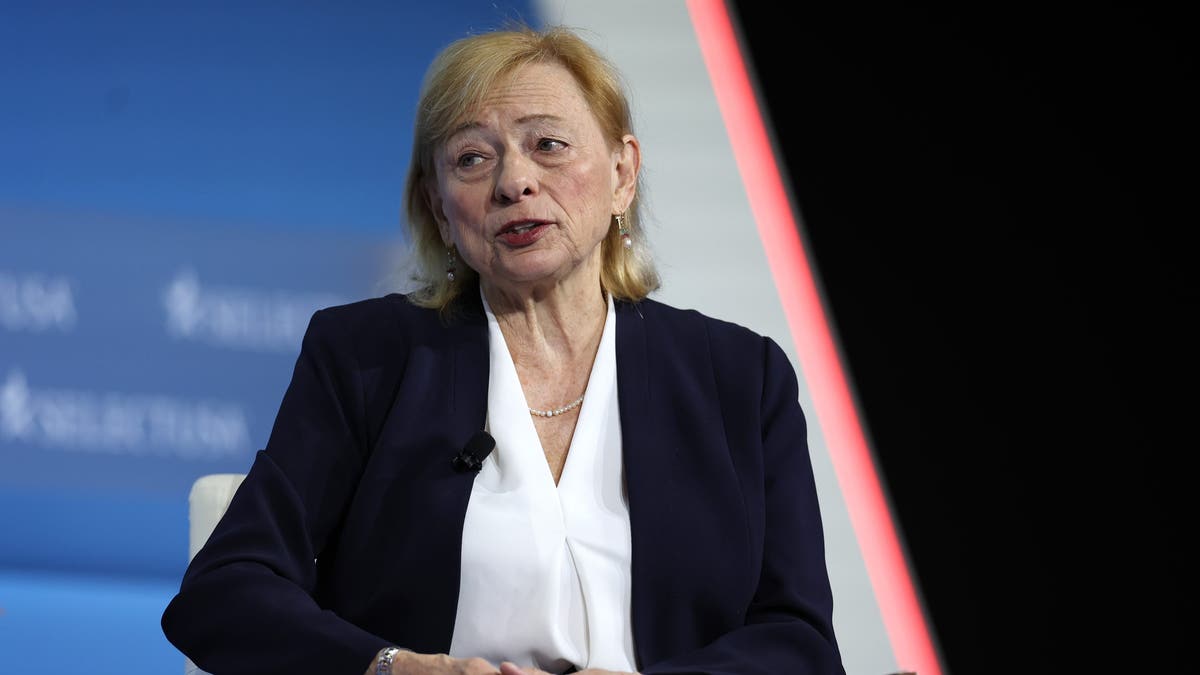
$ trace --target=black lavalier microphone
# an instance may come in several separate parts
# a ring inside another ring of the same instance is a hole
[[[476,432],[468,441],[462,450],[453,460],[453,465],[457,471],[479,471],[484,460],[495,447],[495,440],[488,432],[480,430]]]

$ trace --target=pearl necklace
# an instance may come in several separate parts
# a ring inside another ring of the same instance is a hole
[[[529,412],[536,416],[548,418],[560,415],[570,411],[581,404],[587,391],[573,401],[560,407],[550,410],[545,411],[532,408],[528,408]]]

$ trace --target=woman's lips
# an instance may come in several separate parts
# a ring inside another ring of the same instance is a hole
[[[496,239],[512,247],[522,247],[530,245],[539,239],[544,233],[549,226],[547,223],[541,223],[526,227],[524,226],[511,229],[507,229],[497,234]]]

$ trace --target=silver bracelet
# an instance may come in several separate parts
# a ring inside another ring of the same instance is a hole
[[[391,646],[383,649],[379,652],[377,662],[376,675],[391,675],[391,665],[396,654],[403,650],[395,646]]]

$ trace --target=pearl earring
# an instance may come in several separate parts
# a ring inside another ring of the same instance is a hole
[[[625,214],[617,214],[615,216],[616,222],[623,246],[627,250],[632,248],[632,241]]]
[[[457,261],[454,248],[452,247],[447,247],[446,251],[447,255],[447,269],[446,276],[448,281],[454,282],[456,278],[456,263]]]

